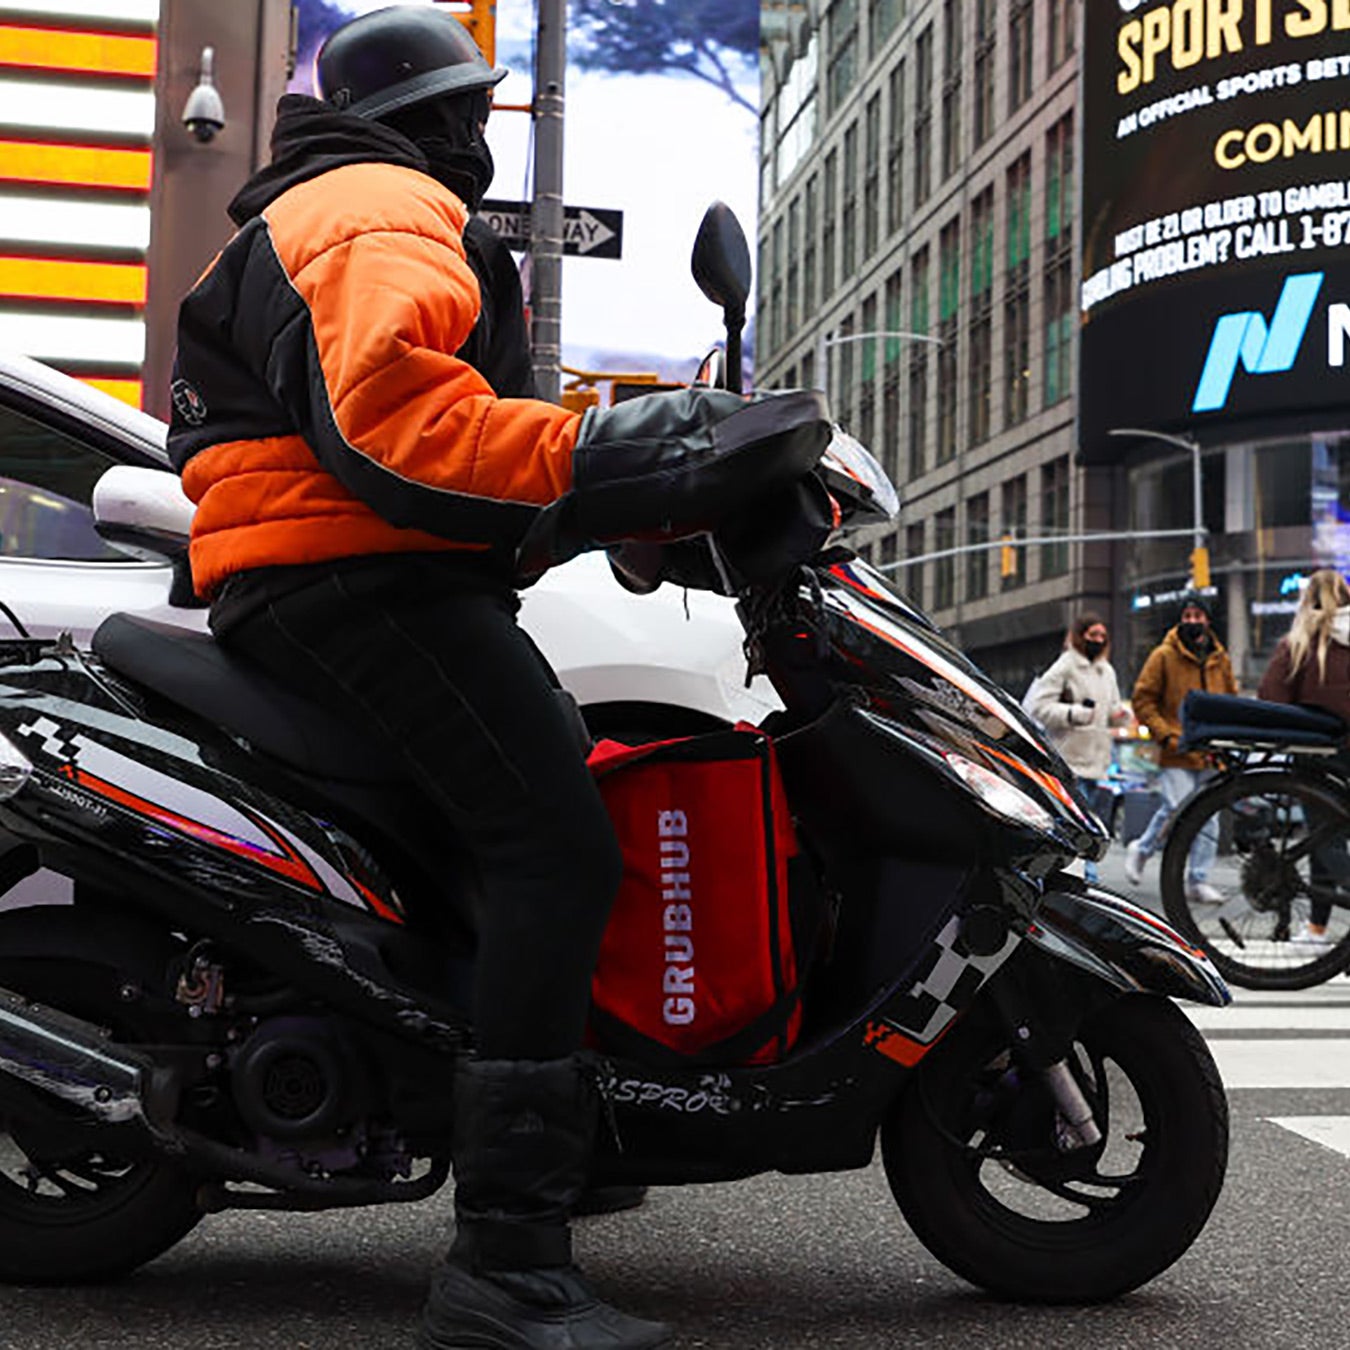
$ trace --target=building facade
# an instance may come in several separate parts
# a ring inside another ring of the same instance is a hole
[[[1243,685],[1253,688],[1296,603],[1300,581],[1314,566],[1350,567],[1350,435],[1291,425],[1239,441],[1219,428],[1205,436],[1199,494],[1189,453],[1155,439],[1122,437],[1120,458],[1093,468],[1077,464],[1076,406],[1083,222],[1079,220],[1081,6],[1077,0],[765,0],[755,376],[762,387],[825,387],[837,418],[874,451],[898,486],[904,506],[900,524],[866,541],[863,549],[986,669],[1017,694],[1054,655],[1075,611],[1092,607],[1114,628],[1114,659],[1125,682],[1176,615],[1176,602],[1190,584],[1191,533],[1198,522],[1209,530],[1213,607]],[[1177,366],[1193,381],[1204,354],[1177,350]],[[1005,539],[1038,541],[1026,547],[973,547]],[[1075,536],[1106,533],[1125,537],[1083,542]]]
[[[1113,606],[1112,550],[1068,542],[1072,534],[1112,527],[1114,471],[1075,468],[1074,392],[1077,307],[1075,188],[1078,0],[824,0],[806,7],[765,7],[756,367],[762,387],[823,386],[840,421],[872,448],[902,492],[900,526],[868,541],[863,549],[998,679],[1017,691],[1056,653],[1073,610]],[[1006,538],[1052,542],[925,557]]]

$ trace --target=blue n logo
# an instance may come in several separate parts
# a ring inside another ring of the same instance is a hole
[[[1325,275],[1321,272],[1287,276],[1269,326],[1261,313],[1243,312],[1224,315],[1217,321],[1191,410],[1195,413],[1215,411],[1224,408],[1239,362],[1249,374],[1281,373],[1290,370],[1297,356]]]

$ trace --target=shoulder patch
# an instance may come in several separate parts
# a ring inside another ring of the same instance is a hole
[[[208,408],[196,388],[187,379],[179,378],[171,384],[171,396],[174,408],[183,421],[192,426],[202,426],[208,415]]]

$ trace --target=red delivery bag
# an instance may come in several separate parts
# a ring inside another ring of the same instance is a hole
[[[638,747],[600,741],[589,758],[624,854],[623,880],[605,932],[592,990],[592,1041],[600,1049],[637,1058],[727,1065],[773,1063],[789,1051],[800,1029],[798,974],[789,901],[788,864],[798,849],[772,744],[761,731],[739,729]]]

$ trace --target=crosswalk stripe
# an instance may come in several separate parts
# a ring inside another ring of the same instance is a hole
[[[1298,1117],[1266,1117],[1270,1122],[1350,1158],[1350,1116],[1302,1116]]]
[[[1207,1042],[1228,1091],[1255,1089],[1350,1089],[1350,1039],[1248,1039],[1214,1039]]]
[[[1350,1004],[1342,1006],[1258,1006],[1236,1005],[1228,1008],[1188,1007],[1183,1009],[1194,1025],[1205,1032],[1337,1031],[1350,1033]]]

